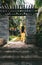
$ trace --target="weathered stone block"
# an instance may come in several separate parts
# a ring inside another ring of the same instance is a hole
[[[1,38],[0,39],[0,46],[2,46],[6,44],[7,42],[5,39]]]

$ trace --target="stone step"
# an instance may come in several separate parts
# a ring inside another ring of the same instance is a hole
[[[2,56],[3,54],[3,56],[7,55],[8,56],[9,55],[14,56],[12,55],[17,56],[19,56],[24,55],[22,56],[29,55],[37,55],[38,53],[39,52],[27,51],[22,51],[24,52],[21,51],[17,52],[19,51],[15,52],[17,51],[12,52],[8,51],[10,52],[0,52],[0,56]]]
[[[31,59],[35,59],[33,58],[38,59],[36,58],[41,59],[42,59],[42,55],[40,57],[40,54],[42,54],[42,52],[41,48],[40,50],[36,48],[32,48],[28,47],[30,48],[0,48],[0,60],[5,60],[5,59],[9,61],[9,60],[13,60],[18,59],[16,60],[20,59],[18,60],[23,59],[21,60],[29,59],[27,60]],[[39,52],[40,52],[40,53],[39,54]]]
[[[35,49],[31,48],[18,48],[10,49],[12,48],[8,49],[4,48],[2,49],[0,49],[0,53],[1,57],[3,55],[28,55],[29,53],[29,55],[33,54],[37,54],[38,52],[37,53],[38,49],[33,48]]]
[[[0,56],[5,55],[31,55],[34,54],[32,55],[42,54],[42,49],[38,50],[40,49],[34,48],[0,48]]]
[[[27,61],[32,60],[42,60],[42,57],[41,57],[37,55],[30,55],[32,56],[28,55],[22,56],[24,55],[18,56],[16,56],[12,55],[14,56],[7,55],[9,56],[4,55],[6,56],[0,56],[0,61],[16,61],[14,60],[19,61],[25,61],[29,60]]]

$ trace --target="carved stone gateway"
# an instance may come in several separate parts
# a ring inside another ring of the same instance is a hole
[[[11,9],[9,8],[8,10],[7,8],[0,8],[0,15],[3,15],[0,17],[0,30],[1,32],[0,32],[0,38],[8,39],[9,36],[8,36],[8,26],[10,25],[8,23],[7,21],[8,21],[8,16],[26,16],[26,43],[28,39],[28,42],[33,41],[33,39],[34,39],[35,42],[34,35],[36,34],[36,23],[35,20],[36,18],[35,18],[35,13],[37,13],[37,9],[36,8],[32,8],[32,7],[31,8],[20,8],[20,6],[19,6],[19,9],[15,8],[12,9],[12,8]],[[33,15],[32,15],[33,14]],[[5,31],[6,31],[6,32]],[[30,39],[31,38],[31,39]],[[33,39],[32,38],[33,38]]]
[[[26,43],[35,43],[36,42],[35,38],[36,30],[36,14],[29,13],[26,17]]]

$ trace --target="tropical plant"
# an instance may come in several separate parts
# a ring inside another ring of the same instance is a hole
[[[36,36],[37,44],[39,47],[42,47],[42,0],[35,0],[35,5],[38,9],[38,13],[37,20],[37,32]]]
[[[42,0],[35,0],[35,6],[38,8],[42,6]]]

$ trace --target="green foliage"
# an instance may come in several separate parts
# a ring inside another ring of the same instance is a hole
[[[12,18],[10,21],[9,19],[9,28],[11,27],[15,27],[13,28],[17,27],[16,22],[15,24]]]
[[[14,36],[9,36],[9,40],[11,40],[16,37]]]
[[[10,4],[11,0],[1,0],[1,3],[5,3]]]
[[[42,32],[38,33],[36,35],[37,44],[36,45],[40,47],[42,47]]]
[[[7,3],[8,7],[9,7],[13,5],[15,2],[16,4],[16,0],[2,0],[0,1],[3,6],[3,4],[6,5]]]
[[[40,7],[42,6],[42,0],[35,0],[35,6],[39,8]]]
[[[42,47],[42,13],[40,9],[39,15],[37,19],[37,26],[38,30],[37,28],[36,39],[36,43],[37,41],[36,45],[40,47]],[[42,7],[42,0],[35,0],[35,4],[36,8],[38,8]]]

